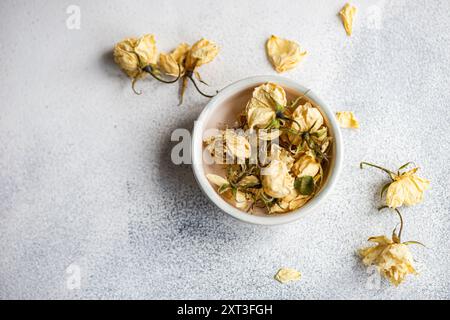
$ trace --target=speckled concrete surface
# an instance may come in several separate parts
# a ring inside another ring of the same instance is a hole
[[[337,13],[345,1],[258,1],[28,1],[0,1],[0,298],[144,298],[379,299],[450,299],[449,193],[450,51],[450,1],[353,1],[359,9],[353,38],[346,37]],[[145,92],[141,97],[132,94],[128,81],[111,61],[111,46],[122,38],[149,32],[156,34],[159,48],[167,51],[182,41],[193,42],[204,35],[222,46],[217,60],[201,69],[204,78],[219,87],[254,74],[274,74],[265,57],[264,42],[272,33],[299,41],[311,53],[300,67],[285,75],[316,91],[334,110],[353,110],[362,122],[360,131],[343,131],[346,149],[344,169],[335,190],[316,212],[295,223],[277,227],[252,226],[238,222],[216,209],[201,193],[188,165],[176,166],[170,162],[171,132],[176,128],[190,128],[207,101],[189,89],[183,107],[177,107],[177,86],[167,86],[148,80],[137,85]],[[354,255],[369,235],[389,234],[398,221],[390,213],[377,213],[378,191],[385,178],[380,172],[358,169],[360,160],[369,160],[391,167],[413,160],[421,167],[421,174],[433,181],[422,205],[403,210],[406,222],[404,239],[420,240],[429,248],[412,247],[421,273],[395,289],[382,281],[379,287],[368,285],[370,275]],[[298,267],[304,277],[297,283],[283,286],[271,278],[280,266]],[[77,5],[81,10],[81,30],[69,30],[66,26],[68,5]],[[80,287],[69,284],[78,270],[81,277]]]

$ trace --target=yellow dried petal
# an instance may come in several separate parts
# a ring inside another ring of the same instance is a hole
[[[285,284],[286,283],[300,280],[301,276],[300,272],[294,269],[290,268],[281,268],[277,273],[274,278],[281,283]]]
[[[156,63],[157,55],[157,50],[155,40],[153,35],[145,35],[139,39],[133,38],[128,38],[116,44],[113,52],[114,60],[125,73],[130,77],[134,79],[143,77],[147,73],[142,72],[142,68],[148,65]]]
[[[353,23],[354,17],[356,13],[357,9],[353,6],[351,4],[347,3],[342,9],[339,13],[343,22],[344,27],[346,32],[348,36],[352,36]]]
[[[298,195],[295,199],[294,199],[289,202],[289,209],[290,211],[295,210],[305,205],[311,198],[311,196]]]
[[[188,44],[182,42],[178,47],[169,54],[161,53],[159,57],[159,61],[158,63],[160,68],[162,72],[169,75],[177,77],[180,72],[180,76],[184,74],[184,64],[185,60],[190,48]]]
[[[137,44],[134,50],[137,55],[138,55],[141,67],[144,67],[148,65],[152,65],[156,64],[157,60],[157,51],[155,39],[153,35],[147,34],[142,37],[138,40]]]
[[[224,136],[227,149],[230,152],[231,156],[241,159],[249,158],[251,154],[251,149],[250,144],[247,139],[243,136],[238,135],[232,130],[226,130]]]
[[[336,118],[339,124],[342,128],[359,128],[359,123],[352,112],[350,111],[344,111],[340,112],[336,112]]]
[[[277,138],[281,135],[282,131],[277,129],[265,130],[262,129],[258,131],[258,138],[262,140],[269,141],[271,141]]]
[[[309,176],[314,177],[319,173],[320,169],[320,163],[316,161],[316,158],[312,155],[308,153],[302,156],[293,164],[292,171],[296,176],[296,177]]]
[[[394,181],[389,186],[387,190],[386,197],[386,203],[389,207],[393,208],[397,208],[403,205],[409,206],[414,205],[423,201],[423,195],[425,190],[429,189],[430,185],[430,181],[419,177],[415,174],[419,168],[416,168],[409,171],[398,176],[394,176]]]
[[[299,45],[295,42],[290,40],[282,39],[272,35],[268,40],[266,44],[266,48],[268,57],[276,71],[280,73],[290,70],[296,67],[303,59],[307,54],[307,52],[301,50]]]
[[[187,55],[186,62],[186,69],[189,71],[194,71],[194,69],[210,62],[216,57],[219,51],[218,46],[214,43],[206,39],[201,39],[192,46]]]
[[[219,187],[220,187],[225,184],[228,184],[228,181],[224,178],[220,176],[213,174],[207,174],[206,176],[209,181]]]
[[[248,201],[244,192],[238,191],[237,191],[234,199],[234,203],[237,208],[242,210],[246,210],[248,206]]]

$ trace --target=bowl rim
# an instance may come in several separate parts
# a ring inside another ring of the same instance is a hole
[[[192,168],[196,179],[203,193],[220,209],[224,212],[239,220],[249,223],[261,225],[276,225],[289,223],[297,220],[305,216],[318,206],[334,187],[341,171],[343,155],[343,146],[340,128],[331,109],[311,90],[307,88],[295,81],[278,75],[260,75],[245,78],[237,81],[227,86],[208,102],[197,119],[194,124],[191,145]],[[319,194],[312,198],[307,204],[300,208],[285,214],[262,216],[249,214],[234,207],[219,195],[207,179],[203,166],[202,158],[203,154],[203,134],[206,121],[211,113],[227,99],[241,91],[253,86],[268,82],[272,82],[280,85],[303,93],[307,92],[307,97],[314,101],[320,106],[320,110],[324,113],[333,131],[334,135],[335,152],[334,159],[334,167],[331,171],[326,183],[322,188]]]

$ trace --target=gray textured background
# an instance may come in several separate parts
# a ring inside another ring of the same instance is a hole
[[[0,10],[0,298],[338,298],[401,298],[450,298],[449,193],[450,43],[450,1],[353,1],[359,9],[353,37],[347,38],[337,14],[345,1],[149,1],[2,1]],[[277,227],[252,226],[238,222],[216,209],[199,190],[189,166],[174,166],[170,160],[170,133],[176,128],[190,128],[207,101],[189,88],[183,107],[177,107],[177,86],[167,86],[148,80],[137,84],[145,93],[138,97],[131,92],[128,80],[111,61],[111,47],[123,37],[155,33],[160,50],[170,50],[183,40],[192,43],[203,36],[217,42],[222,49],[216,61],[199,69],[204,77],[218,88],[249,75],[274,73],[265,56],[264,42],[271,33],[299,41],[310,54],[297,70],[284,74],[315,90],[334,110],[354,110],[362,125],[359,131],[343,131],[346,149],[344,167],[336,189],[316,212],[293,224]],[[395,289],[383,282],[378,290],[367,287],[368,274],[354,254],[370,235],[389,234],[398,220],[388,212],[378,213],[378,190],[386,179],[381,172],[358,169],[360,160],[370,160],[393,168],[411,159],[421,167],[420,174],[432,181],[432,189],[426,194],[424,204],[403,210],[406,222],[404,239],[422,241],[429,248],[412,247],[421,274]],[[284,286],[271,279],[280,266],[297,267],[303,274],[302,281]],[[81,30],[68,30],[66,8],[72,4],[81,6]],[[80,266],[82,288],[70,291],[66,285],[68,265]]]

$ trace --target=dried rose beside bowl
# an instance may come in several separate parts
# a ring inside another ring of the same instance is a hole
[[[339,127],[332,112],[319,97],[309,90],[294,81],[278,76],[255,76],[238,81],[225,88],[209,102],[200,115],[194,126],[192,141],[192,165],[195,176],[202,190],[212,202],[223,211],[240,220],[251,223],[266,225],[273,225],[291,222],[303,217],[320,203],[332,189],[338,177],[342,161],[342,140]],[[328,130],[328,134],[333,138],[330,147],[330,157],[323,183],[317,193],[305,204],[299,208],[285,213],[268,214],[260,210],[250,213],[243,209],[237,207],[225,199],[217,192],[217,188],[208,180],[207,175],[213,175],[220,176],[220,167],[216,164],[204,163],[204,143],[205,133],[213,129],[228,127],[234,128],[237,116],[245,109],[253,90],[264,83],[272,83],[276,84],[284,89],[289,99],[301,96],[306,97],[315,107],[319,109]]]

